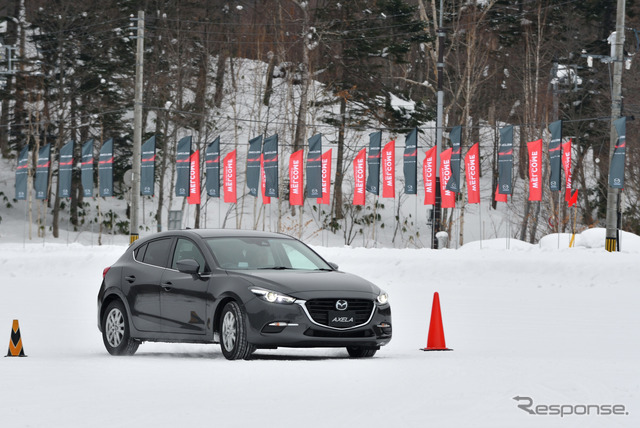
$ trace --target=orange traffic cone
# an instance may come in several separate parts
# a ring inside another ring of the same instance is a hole
[[[13,320],[13,325],[10,340],[9,346],[8,353],[5,357],[26,357],[24,352],[20,333],[18,320]]]
[[[429,330],[427,343],[427,347],[422,349],[424,351],[447,351],[452,350],[446,347],[443,327],[440,307],[439,296],[438,292],[435,292],[433,301],[431,317]]]

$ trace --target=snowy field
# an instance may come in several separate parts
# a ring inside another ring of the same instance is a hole
[[[623,253],[604,252],[604,230],[595,228],[578,236],[577,248],[568,249],[568,236],[547,236],[538,247],[512,240],[507,251],[504,239],[470,244],[458,250],[411,250],[314,247],[327,259],[382,286],[390,295],[394,324],[394,339],[370,360],[351,360],[343,349],[257,351],[252,361],[226,361],[217,345],[143,344],[134,357],[112,357],[104,350],[97,326],[96,299],[103,268],[114,262],[124,250],[124,244],[96,246],[34,241],[23,243],[21,229],[13,235],[6,221],[0,233],[0,331],[8,343],[13,319],[18,319],[26,357],[0,359],[2,427],[184,427],[188,426],[341,427],[640,427],[640,237],[625,234],[622,238]],[[446,341],[452,352],[421,352],[426,345],[433,293],[439,291]],[[517,407],[529,401],[535,415]]]

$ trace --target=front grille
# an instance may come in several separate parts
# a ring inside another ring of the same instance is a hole
[[[329,324],[329,311],[336,311],[336,302],[339,300],[346,300],[348,304],[348,311],[352,311],[355,316],[355,326],[359,326],[366,323],[370,318],[374,309],[374,301],[363,299],[314,299],[306,302],[305,305],[309,314],[314,322],[321,325],[328,326]]]
[[[375,337],[375,333],[369,329],[357,331],[325,331],[315,330],[309,327],[304,333],[305,336],[325,338],[362,338]]]

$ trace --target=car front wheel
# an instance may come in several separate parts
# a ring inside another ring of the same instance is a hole
[[[247,336],[244,312],[237,302],[231,301],[224,308],[221,317],[220,343],[222,352],[225,357],[230,360],[243,359],[248,359],[255,350],[254,346],[248,343]]]
[[[102,332],[104,344],[108,352],[112,355],[133,355],[138,348],[139,342],[131,338],[129,330],[128,320],[124,306],[121,301],[115,301],[110,303],[106,310],[102,320]]]
[[[348,353],[351,358],[369,358],[374,356],[377,351],[377,348],[369,348],[357,346],[350,346],[346,348]]]

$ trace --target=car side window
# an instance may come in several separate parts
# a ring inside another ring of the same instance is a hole
[[[196,261],[200,266],[199,272],[203,272],[205,268],[205,260],[203,255],[196,245],[192,241],[183,238],[179,238],[176,244],[172,260],[171,268],[177,271],[177,262],[181,260],[188,259],[192,259]]]
[[[134,259],[141,262],[144,258],[145,253],[147,248],[147,244],[141,246],[134,251]]]
[[[172,240],[172,238],[164,238],[149,242],[143,256],[142,262],[148,264],[161,267],[166,267],[167,262],[170,251]]]

